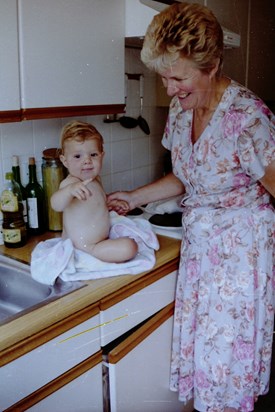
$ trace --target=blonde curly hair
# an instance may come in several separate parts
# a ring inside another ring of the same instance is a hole
[[[99,143],[99,148],[102,152],[104,143],[102,135],[98,131],[92,124],[84,122],[78,121],[72,121],[64,126],[61,133],[61,140],[60,142],[62,153],[64,153],[64,146],[66,141],[75,140],[79,142],[91,139],[96,139]]]
[[[183,57],[192,60],[201,71],[209,72],[215,65],[218,58],[219,60],[219,67],[217,73],[218,77],[221,73],[223,58],[223,32],[221,26],[213,13],[206,7],[198,4],[182,3],[174,3],[155,16],[148,27],[145,37],[141,54],[141,59],[147,67],[157,72],[164,71],[176,63],[179,58]]]

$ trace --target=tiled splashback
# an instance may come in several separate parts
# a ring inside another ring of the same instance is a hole
[[[126,60],[125,69],[127,73],[143,73],[145,78],[143,116],[147,120],[151,132],[149,136],[143,133],[139,127],[132,129],[123,128],[119,123],[104,123],[105,116],[89,116],[81,117],[77,119],[93,123],[104,137],[105,156],[103,169],[101,174],[104,187],[106,192],[118,190],[129,190],[149,182],[162,175],[164,150],[160,144],[168,109],[156,107],[155,78],[154,73],[148,71],[141,62],[139,56],[141,50],[126,49]],[[12,155],[19,155],[21,170],[21,178],[23,185],[27,184],[28,178],[28,158],[32,156],[36,157],[38,180],[42,181],[41,167],[43,150],[52,147],[59,147],[59,141],[61,129],[71,118],[40,120],[0,124],[0,151],[1,155],[0,178],[0,190],[2,191],[5,173],[11,169],[11,161]],[[127,115],[135,117],[139,116],[139,85],[137,80],[128,81]]]

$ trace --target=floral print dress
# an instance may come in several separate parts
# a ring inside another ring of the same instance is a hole
[[[275,159],[275,127],[274,116],[259,98],[232,80],[224,94],[210,122],[196,143],[192,144],[191,138],[193,110],[183,112],[176,97],[172,100],[162,144],[171,151],[173,172],[185,184],[186,192],[182,201],[183,211],[183,237],[176,295],[171,371],[171,390],[179,392],[179,399],[184,402],[194,397],[194,406],[198,411],[221,412],[227,407],[233,407],[244,412],[252,411],[254,407],[254,398],[268,391],[272,348],[274,312],[274,228],[274,209],[270,202],[270,196],[258,180],[263,177],[265,167]]]

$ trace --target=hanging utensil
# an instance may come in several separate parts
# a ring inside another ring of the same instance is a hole
[[[137,122],[139,126],[144,133],[148,135],[150,134],[150,130],[149,126],[147,122],[143,117],[142,115],[143,111],[143,104],[144,86],[144,78],[143,74],[141,74],[139,80],[140,84],[140,114],[137,120]]]
[[[120,117],[118,120],[123,127],[131,129],[131,128],[135,128],[138,124],[138,120],[132,117],[128,116],[123,115],[125,116]],[[126,72],[125,77],[125,108],[127,108],[128,87],[128,78],[129,76]]]

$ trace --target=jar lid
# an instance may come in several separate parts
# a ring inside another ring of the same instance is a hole
[[[46,149],[42,152],[44,160],[45,159],[58,159],[59,161],[59,158],[62,152],[60,148],[48,148],[50,149]]]

